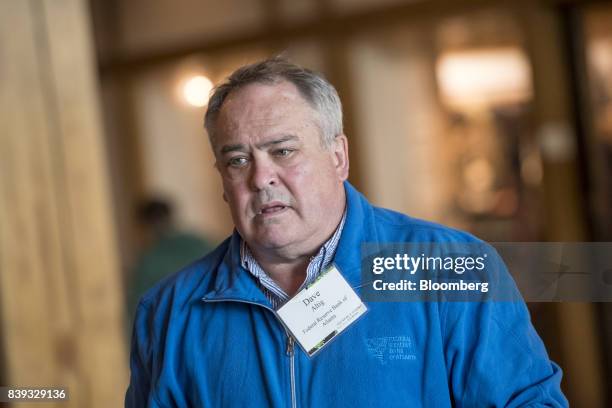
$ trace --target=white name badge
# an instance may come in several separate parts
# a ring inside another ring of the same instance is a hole
[[[309,286],[303,289],[276,311],[278,315],[300,345],[309,356],[313,355],[367,311],[367,307],[365,305],[339,272],[335,265],[331,265],[318,279]]]

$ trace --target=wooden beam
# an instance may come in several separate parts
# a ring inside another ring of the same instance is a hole
[[[7,385],[22,386],[64,386],[69,388],[70,400],[49,406],[74,407],[98,407],[121,406],[127,379],[127,359],[123,334],[123,295],[120,286],[102,132],[101,127],[88,13],[83,0],[30,1],[0,2],[0,58],[8,63],[3,65],[0,105],[0,211],[2,222],[0,233],[0,303]]]
[[[410,2],[339,15],[331,13],[331,7],[318,0],[320,9],[326,10],[324,18],[298,23],[286,24],[278,19],[272,24],[264,25],[263,29],[252,31],[237,31],[232,34],[215,38],[208,37],[185,42],[179,46],[131,55],[118,55],[99,62],[99,71],[102,76],[111,75],[127,75],[136,74],[140,71],[184,57],[200,53],[211,55],[246,46],[262,46],[311,38],[345,37],[364,30],[386,27],[396,24],[409,24],[415,22],[421,22],[459,13],[464,13],[489,7],[514,7],[522,5],[529,6],[535,3],[550,4],[589,4],[602,3],[607,0],[429,0]],[[268,8],[275,8],[273,1],[271,4],[263,3]]]
[[[585,220],[586,211],[583,204],[578,165],[578,153],[575,147],[576,140],[574,112],[572,108],[573,99],[570,90],[571,77],[567,63],[568,49],[563,37],[561,16],[557,5],[537,5],[517,11],[517,18],[526,34],[527,41],[526,48],[533,68],[534,89],[533,117],[542,152],[544,177],[543,194],[546,239],[550,241],[585,241],[589,238]],[[601,347],[597,336],[595,311],[592,303],[561,302],[557,304],[544,306],[545,312],[558,320],[555,325],[558,330],[556,350],[561,354],[561,365],[566,373],[563,380],[563,387],[571,403],[577,406],[602,407],[605,387],[602,381]],[[551,149],[546,141],[554,138],[566,149]],[[575,353],[579,348],[580,354]]]
[[[184,43],[180,46],[128,56],[118,56],[99,63],[100,75],[127,75],[136,74],[140,71],[187,56],[199,53],[211,55],[246,46],[258,46],[278,43],[279,39],[288,42],[309,38],[345,37],[364,30],[398,24],[434,19],[440,16],[493,6],[498,6],[505,3],[512,4],[519,2],[529,3],[529,0],[504,1],[482,0],[459,1],[455,0],[441,0],[437,1],[420,1],[342,15],[328,14],[323,18],[312,21],[288,25],[281,22],[272,26],[268,25],[264,29],[248,32],[236,32],[230,35],[214,39],[207,38]]]

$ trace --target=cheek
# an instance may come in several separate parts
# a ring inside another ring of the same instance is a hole
[[[307,182],[311,183],[318,180],[319,175],[323,173],[322,169],[326,167],[327,163],[323,160],[311,157],[313,155],[305,155],[302,157],[293,164],[284,168],[284,175],[295,183],[300,182]]]
[[[248,200],[248,190],[243,187],[240,183],[235,183],[231,181],[225,180],[223,182],[223,189],[224,191],[223,195],[225,200],[232,209],[235,210],[239,208],[244,206]]]
[[[307,188],[315,190],[326,183],[328,183],[337,177],[333,165],[327,160],[321,160],[312,163],[308,166],[296,169],[294,175],[295,179],[308,184],[306,186]]]
[[[305,166],[296,165],[286,169],[285,174],[293,183],[297,183],[307,179],[309,175],[312,171],[312,169]]]
[[[288,170],[285,174],[286,176],[286,183],[292,195],[300,202],[305,204],[308,203],[302,210],[311,210],[325,204],[320,202],[321,195],[326,195],[326,186],[334,177],[329,170],[329,166],[324,161],[307,166],[297,166]]]
[[[286,168],[282,177],[281,183],[288,191],[293,198],[299,202],[304,202],[311,196],[310,192],[316,188],[317,179],[314,175],[313,169],[302,166],[294,166],[296,167]]]

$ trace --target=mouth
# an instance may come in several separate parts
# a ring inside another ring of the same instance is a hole
[[[280,213],[289,208],[289,207],[282,203],[278,202],[273,202],[264,205],[260,207],[256,214],[256,215],[263,216],[274,215]]]

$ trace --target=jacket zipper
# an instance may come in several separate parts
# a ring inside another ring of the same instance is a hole
[[[290,372],[291,394],[291,404],[292,408],[296,408],[296,399],[295,380],[294,351],[294,340],[292,336],[288,334],[287,347],[287,354],[290,358]]]
[[[297,406],[296,398],[295,375],[295,364],[294,360],[295,356],[294,347],[294,340],[281,321],[281,324],[287,337],[287,344],[286,353],[290,360],[290,376],[291,398],[291,407],[296,408]],[[259,303],[236,299],[210,299],[202,298],[202,301],[211,303],[228,301],[248,304],[252,305],[259,306],[272,312],[277,320],[281,320],[277,316],[275,311],[269,307]]]

